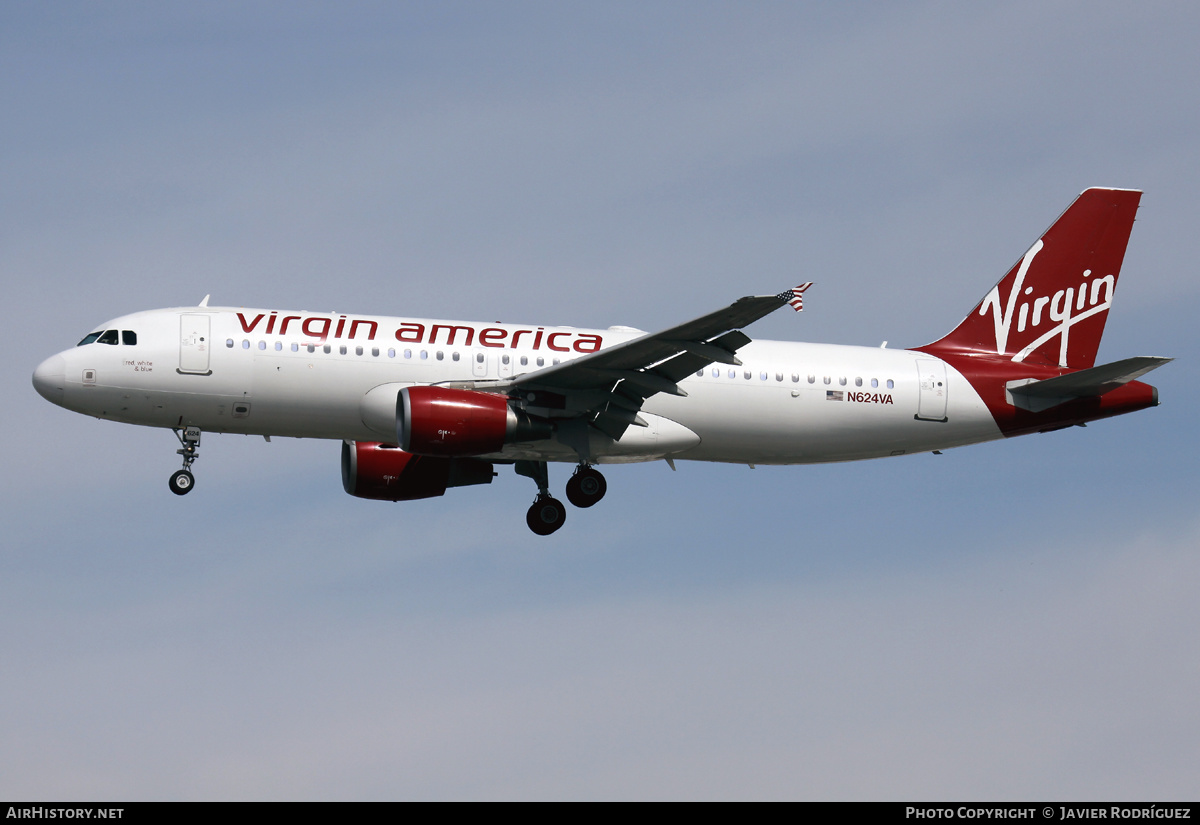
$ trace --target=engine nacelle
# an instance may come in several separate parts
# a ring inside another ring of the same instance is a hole
[[[346,492],[357,497],[380,500],[400,501],[442,496],[449,487],[491,483],[494,474],[492,462],[471,458],[449,458],[413,455],[395,446],[374,442],[343,442],[341,462],[343,486]]]
[[[525,412],[512,409],[506,396],[489,393],[433,386],[415,386],[402,389],[398,394],[396,427],[398,440],[402,449],[413,454],[428,456],[472,456],[498,452],[506,443],[550,438],[552,431],[549,422],[531,419]]]

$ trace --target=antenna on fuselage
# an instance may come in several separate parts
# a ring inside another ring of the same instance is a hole
[[[210,299],[210,294],[206,294],[202,300],[197,306],[207,308],[209,299]]]

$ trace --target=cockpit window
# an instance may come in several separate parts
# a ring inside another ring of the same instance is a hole
[[[107,330],[102,333],[96,343],[115,345],[118,344],[118,330]]]
[[[137,344],[137,336],[136,332],[127,330],[122,330],[121,333],[123,345],[132,346]]]
[[[102,331],[97,331],[85,336],[76,346],[84,346],[93,343],[102,335]]]

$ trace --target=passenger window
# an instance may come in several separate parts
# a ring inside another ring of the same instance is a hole
[[[539,368],[540,367],[544,366],[545,361],[544,357],[539,356],[536,360],[536,364]]]
[[[379,348],[375,347],[376,348],[372,348],[372,355],[373,357],[377,357],[381,354]],[[456,359],[457,361],[457,356]]]
[[[293,342],[291,345],[291,351],[294,352],[298,352],[299,347],[298,343]]]
[[[452,361],[457,362],[460,360],[460,355],[457,351],[452,353]]]
[[[118,343],[118,330],[105,330],[100,336],[97,343],[115,345]]]
[[[807,382],[811,384],[815,384],[815,375],[811,374],[810,373],[807,377]]]
[[[752,372],[749,370],[745,370],[744,373],[744,379],[746,380],[750,380],[752,376]]]
[[[405,349],[403,355],[404,359],[412,359],[412,349]]]
[[[736,378],[736,370],[734,369],[729,369],[728,372],[728,378],[732,379]]]
[[[244,339],[242,343],[242,348],[247,351],[250,347],[250,342],[246,339]]]
[[[227,339],[226,344],[227,348],[233,348],[235,343],[234,339],[231,338]]]
[[[712,370],[712,377],[716,378],[720,377],[720,369],[714,367]]]
[[[125,330],[121,332],[123,345],[129,346],[133,346],[137,344],[137,337],[136,332]]]
[[[315,352],[315,345],[310,343],[306,345],[307,352],[311,354]]]
[[[761,373],[760,371],[760,380],[765,381],[766,381],[768,377],[768,373],[766,371],[762,371]]]
[[[261,350],[265,350],[266,348],[266,343],[265,341],[262,341],[258,342],[258,349]]]
[[[847,381],[846,377],[840,377],[839,380],[839,385],[844,386],[846,386],[847,382]]]
[[[424,350],[420,351],[420,359],[423,360],[427,360],[428,358],[428,352]]]
[[[347,353],[347,348],[344,344],[339,347],[339,354],[344,355],[348,354]]]
[[[444,360],[444,355],[443,351],[437,351],[436,354],[436,359],[439,361]]]
[[[394,358],[396,354],[396,350],[393,348],[389,348],[387,352],[387,356],[390,358]]]
[[[782,372],[777,372],[776,374],[776,378],[777,382],[782,382],[784,377]]]
[[[894,383],[892,379],[888,379],[886,383],[886,385],[888,389],[892,389],[894,387]]]
[[[76,346],[82,346],[93,343],[99,338],[102,333],[101,331],[91,333],[83,338]]]
[[[364,351],[363,347],[361,346],[356,346],[356,350],[355,351],[357,356],[362,356]]]
[[[703,377],[704,375],[704,370],[702,369],[696,373],[696,377]]]
[[[831,377],[829,376],[824,376],[823,378],[823,382],[826,386],[831,384]]]
[[[483,364],[485,360],[485,355],[482,353],[477,353],[475,359],[476,363]]]
[[[855,380],[855,386],[857,387],[861,387],[863,383],[861,377],[856,377]]]
[[[274,347],[275,351],[282,351],[283,346],[281,342],[277,341],[276,343],[275,341]]]
[[[528,357],[526,356],[521,356],[520,359],[520,363],[523,367],[524,366],[528,365]]]
[[[327,344],[325,344],[322,349],[325,354],[329,354],[331,353],[332,349],[331,345]]]
[[[873,388],[877,388],[878,386],[878,379],[872,377],[871,382],[871,387]]]

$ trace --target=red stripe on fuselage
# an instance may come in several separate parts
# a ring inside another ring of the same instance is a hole
[[[983,355],[949,354],[932,345],[915,349],[938,357],[960,372],[977,392],[1005,436],[1014,436],[1056,429],[1145,409],[1158,405],[1157,390],[1152,386],[1135,380],[1101,395],[1075,399],[1039,412],[1033,412],[1010,404],[1005,390],[1008,382],[1024,379],[1043,380],[1078,371],[1051,366],[1014,362],[1007,358]]]

